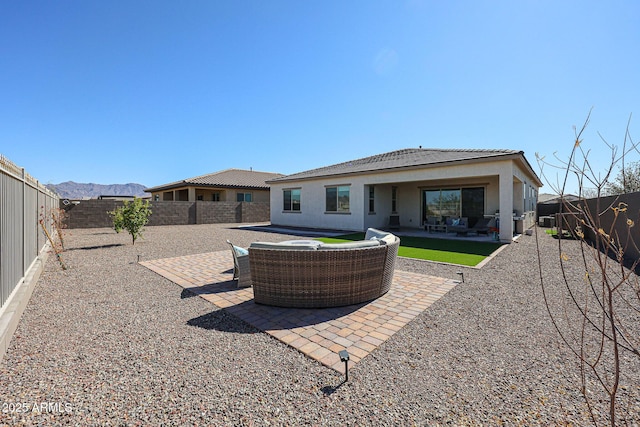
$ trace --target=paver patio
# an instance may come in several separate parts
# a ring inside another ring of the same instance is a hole
[[[253,303],[253,288],[238,289],[233,278],[233,261],[230,251],[220,251],[140,262],[140,264],[241,319],[245,322],[303,353],[307,356],[343,374],[345,364],[339,360],[338,352],[345,348],[350,354],[350,368],[360,361],[450,290],[458,284],[454,280],[396,270],[390,292],[372,302],[342,307],[323,309],[304,309],[272,307]]]

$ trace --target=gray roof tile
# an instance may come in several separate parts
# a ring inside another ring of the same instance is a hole
[[[184,186],[201,186],[210,187],[233,188],[268,189],[271,187],[265,182],[283,176],[282,174],[238,169],[228,169],[221,171],[203,175],[150,188],[145,190],[147,192],[159,191]]]
[[[329,176],[356,173],[362,173],[409,167],[433,165],[468,160],[479,160],[518,154],[522,154],[522,151],[494,149],[452,149],[408,148],[350,161],[280,177],[270,180],[273,182],[325,177]]]

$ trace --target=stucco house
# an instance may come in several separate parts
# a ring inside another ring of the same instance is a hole
[[[521,232],[534,224],[538,190],[543,184],[521,151],[503,150],[408,148],[267,180],[271,187],[270,219],[273,225],[322,228],[362,231],[369,227],[387,228],[393,216],[402,228],[423,228],[428,217],[467,217],[471,227],[479,218],[492,217],[498,219],[500,241],[510,242],[516,230]]]
[[[227,201],[250,202],[269,202],[270,185],[265,182],[283,176],[282,174],[238,169],[227,169],[221,171],[182,180],[146,189],[145,192],[151,193],[152,201]]]

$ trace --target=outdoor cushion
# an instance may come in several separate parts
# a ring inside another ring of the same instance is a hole
[[[233,249],[236,254],[236,256],[241,256],[248,255],[248,250],[244,248],[238,246],[232,245]]]
[[[319,247],[318,246],[318,250],[337,250],[335,249],[341,250],[361,248],[380,246],[381,242],[378,240],[361,240],[363,241],[358,241],[341,243],[325,244]]]
[[[380,238],[380,243],[383,244],[391,244],[395,242],[396,240],[396,236],[390,233],[389,234],[381,239]]]
[[[372,228],[368,228],[365,235],[365,240],[379,240],[385,237],[386,236],[391,234],[391,233]]]
[[[250,244],[250,248],[270,249],[281,250],[316,250],[318,246],[314,245],[305,245],[285,243],[261,242],[254,242]]]

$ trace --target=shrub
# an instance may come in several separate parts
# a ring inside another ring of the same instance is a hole
[[[135,244],[136,239],[142,236],[143,228],[148,222],[151,214],[150,204],[148,200],[143,202],[141,198],[136,198],[132,201],[124,201],[123,206],[117,208],[109,213],[112,218],[115,231],[118,233],[123,230],[127,230],[132,237],[132,244]]]

